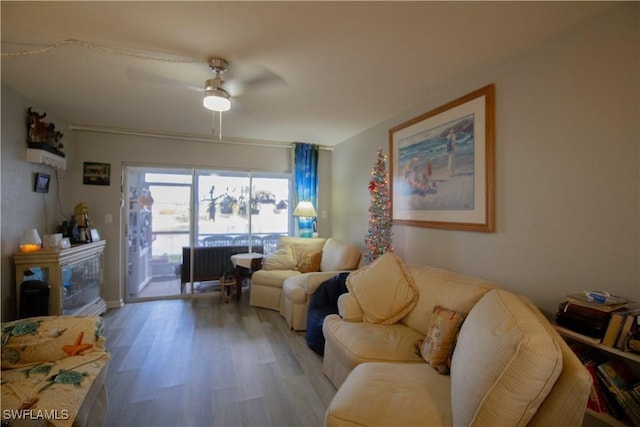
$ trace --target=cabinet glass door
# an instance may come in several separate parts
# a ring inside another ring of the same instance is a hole
[[[63,315],[74,314],[77,310],[94,301],[100,297],[100,256],[97,255],[89,259],[72,264],[61,266],[62,301]]]

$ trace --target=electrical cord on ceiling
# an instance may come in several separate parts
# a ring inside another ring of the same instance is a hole
[[[135,53],[129,50],[107,46],[94,44],[75,39],[66,39],[63,41],[54,43],[37,49],[13,52],[1,53],[0,57],[14,57],[27,56],[45,53],[51,50],[67,45],[71,45],[102,52],[112,54],[139,59],[146,60],[173,63],[206,63],[206,60],[192,57],[192,58],[185,57],[181,58],[172,58],[150,55]]]

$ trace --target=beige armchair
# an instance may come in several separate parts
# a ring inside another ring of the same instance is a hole
[[[262,269],[252,274],[250,296],[250,305],[279,311],[287,319],[299,318],[293,314],[293,304],[304,304],[297,312],[300,316],[304,310],[304,319],[306,323],[306,307],[309,301],[303,301],[297,297],[300,287],[314,291],[320,283],[341,271],[356,269],[360,259],[360,252],[355,246],[332,238],[306,238],[282,236],[279,240],[275,251],[263,259]],[[320,264],[310,271],[303,268],[301,264],[311,254],[321,255]],[[293,297],[286,302],[283,293],[283,284],[288,278],[299,278],[300,282],[292,281],[290,286]]]

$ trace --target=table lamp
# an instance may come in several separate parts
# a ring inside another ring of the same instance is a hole
[[[20,251],[24,253],[36,252],[40,250],[41,248],[42,241],[38,233],[37,229],[31,229],[25,231],[19,243]]]
[[[312,237],[316,230],[316,223],[317,213],[311,202],[307,201],[301,201],[296,207],[293,213],[293,216],[310,218],[312,221],[312,231],[310,234],[302,229],[300,231],[300,237]]]

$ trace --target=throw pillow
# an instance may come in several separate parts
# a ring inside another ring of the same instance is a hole
[[[553,387],[563,368],[563,352],[548,328],[546,320],[534,312],[528,304],[519,296],[496,288],[485,294],[470,311],[461,329],[452,359],[451,380],[451,409],[453,425],[467,426],[472,425],[514,425],[523,426],[528,424]],[[507,400],[508,410],[504,407]]]
[[[440,374],[448,375],[450,371],[451,359],[459,331],[464,321],[466,314],[444,308],[440,306],[436,306],[433,310],[433,315],[430,320],[427,334],[424,340],[418,340],[418,347],[420,355]]]
[[[347,280],[347,287],[362,309],[364,321],[371,323],[392,324],[404,317],[416,304],[418,300],[418,291],[411,275],[405,271],[402,261],[394,253],[386,253],[367,266],[350,274]]]
[[[296,262],[292,245],[286,245],[269,254],[263,259],[262,270],[295,270],[296,266]]]
[[[297,270],[302,273],[315,272],[319,271],[322,258],[322,251],[317,251],[315,252],[304,252],[301,254],[300,259],[297,266]]]

